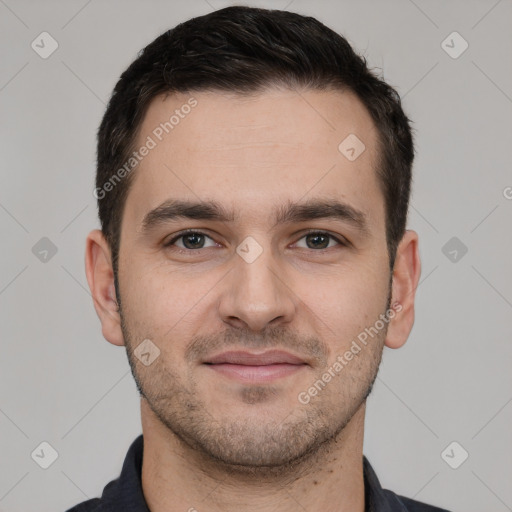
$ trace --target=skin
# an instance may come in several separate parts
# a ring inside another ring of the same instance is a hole
[[[270,89],[248,97],[216,92],[194,92],[197,105],[138,165],[124,210],[119,261],[120,312],[116,305],[110,248],[99,230],[90,232],[86,244],[86,274],[105,338],[114,345],[126,346],[130,364],[141,394],[141,413],[144,442],[142,485],[149,508],[154,512],[196,510],[200,512],[251,510],[282,512],[303,508],[309,511],[364,511],[362,459],[365,403],[378,369],[384,346],[396,349],[405,343],[414,323],[414,297],[421,271],[417,233],[407,230],[399,246],[392,276],[386,246],[384,200],[375,173],[377,159],[377,131],[363,104],[350,92]],[[231,348],[262,352],[274,347],[296,354],[307,363],[298,371],[267,383],[247,383],[229,378],[202,364],[203,358]],[[274,226],[273,209],[288,202],[327,198],[340,200],[364,212],[369,227],[366,237],[348,222],[335,219],[316,219]],[[166,223],[146,234],[141,228],[145,214],[168,199],[213,200],[236,213],[235,221],[177,219]],[[307,391],[350,346],[353,340],[387,311],[388,299],[402,308],[307,405],[297,399],[300,392]],[[157,126],[188,101],[191,95],[177,94],[152,100],[138,135],[138,148]],[[364,142],[366,149],[355,161],[349,161],[337,147],[351,132]],[[147,367],[132,352],[146,338],[159,348],[161,354]],[[248,264],[235,250],[250,235],[263,250],[256,260]],[[194,228],[208,236],[176,240],[175,246],[163,247],[179,230]],[[342,245],[332,238],[317,240],[307,236],[306,229],[324,230],[348,244]]]

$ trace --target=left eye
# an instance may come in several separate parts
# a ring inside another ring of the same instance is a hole
[[[334,241],[340,245],[344,245],[341,241],[329,233],[319,231],[321,232],[311,232],[302,237],[300,240],[306,240],[306,248],[311,249],[326,249],[330,247],[330,241]]]

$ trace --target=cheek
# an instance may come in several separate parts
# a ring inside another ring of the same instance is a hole
[[[202,274],[194,275],[170,268],[164,264],[153,264],[145,260],[140,265],[132,262],[131,266],[126,266],[122,293],[123,309],[129,325],[136,329],[138,334],[160,340],[163,346],[171,345],[167,341],[175,339],[191,339],[200,324],[197,319],[207,303],[207,298],[218,280],[215,276]]]
[[[297,294],[304,303],[304,312],[315,324],[315,333],[326,341],[334,353],[345,349],[357,335],[377,320],[380,314],[385,312],[388,290],[388,270],[383,267],[379,269],[377,264],[360,265],[332,274],[307,278],[302,275],[297,283]]]

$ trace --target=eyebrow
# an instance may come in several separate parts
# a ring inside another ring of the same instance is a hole
[[[316,199],[298,203],[289,200],[285,205],[279,205],[274,211],[274,228],[281,224],[295,223],[318,219],[330,219],[345,222],[352,226],[364,236],[369,236],[370,233],[366,215],[361,211],[348,204],[332,199]],[[224,222],[232,222],[236,220],[235,212],[227,209],[215,201],[199,201],[168,199],[145,215],[142,221],[140,231],[143,233],[147,233],[166,223],[181,219],[204,220]]]

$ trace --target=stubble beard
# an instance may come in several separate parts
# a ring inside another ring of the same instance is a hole
[[[318,461],[326,458],[355,414],[364,404],[371,391],[377,375],[381,359],[385,332],[359,355],[357,361],[353,361],[324,389],[306,405],[297,402],[291,413],[282,421],[261,418],[257,424],[248,420],[234,420],[228,417],[217,418],[197,392],[195,383],[190,374],[186,384],[178,372],[159,357],[147,368],[143,369],[133,353],[135,336],[130,332],[120,308],[121,322],[129,363],[139,392],[157,418],[180,442],[185,451],[193,451],[203,462],[228,474],[235,474],[261,478],[278,477],[306,472]],[[240,395],[242,402],[256,406],[270,399],[276,390],[270,385],[245,387]],[[310,384],[321,378],[325,368],[318,371]]]

